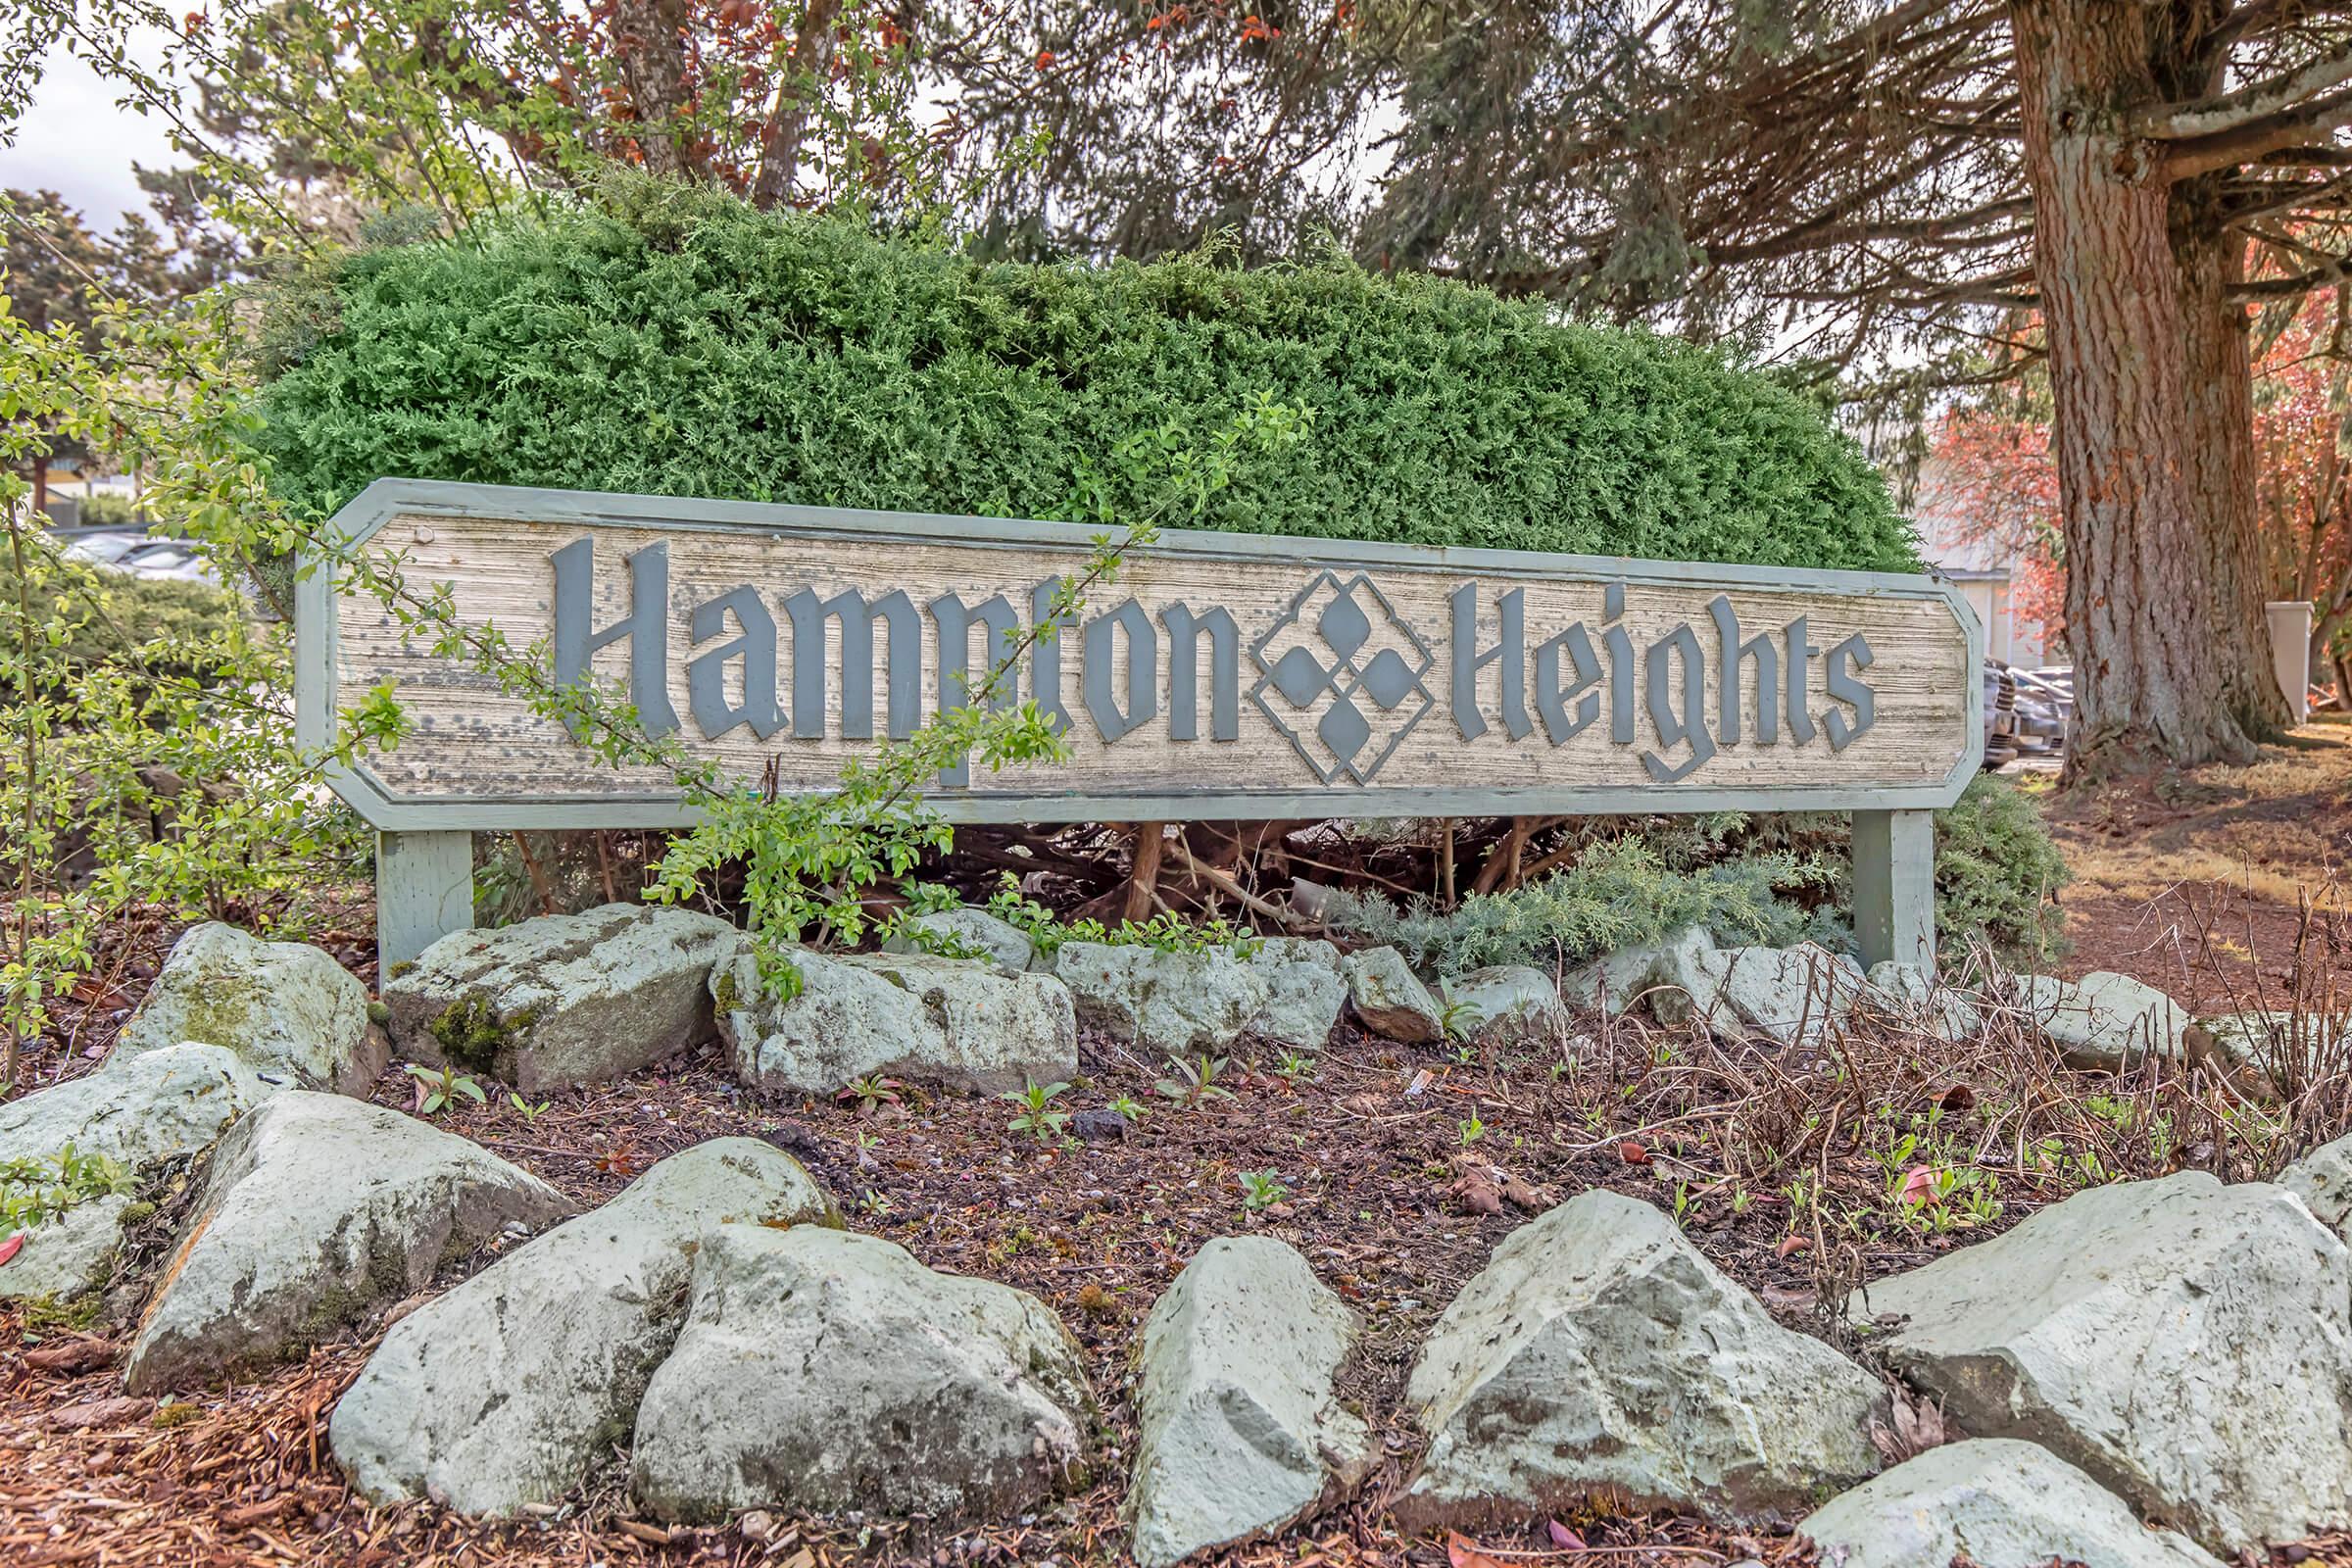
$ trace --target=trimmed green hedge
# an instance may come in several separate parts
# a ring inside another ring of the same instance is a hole
[[[313,323],[266,391],[264,438],[280,492],[305,512],[325,513],[383,475],[1014,516],[1057,514],[1081,471],[1132,432],[1167,424],[1206,432],[1261,391],[1316,411],[1305,446],[1250,466],[1218,501],[1210,525],[1245,531],[1813,566],[1917,569],[1913,536],[1860,450],[1796,394],[1671,338],[1560,323],[1543,309],[1429,277],[1378,280],[1346,264],[1240,271],[1200,259],[1106,267],[982,264],[944,248],[877,239],[834,220],[757,214],[723,199],[646,186],[546,220],[354,255],[280,322]]]

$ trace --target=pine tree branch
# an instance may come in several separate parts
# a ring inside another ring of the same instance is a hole
[[[2328,147],[2326,134],[2352,122],[2352,89],[2335,93],[2227,131],[2173,143],[2156,166],[2160,179],[2177,181],[2223,170],[2300,146]]]
[[[2175,141],[2201,140],[2288,123],[2320,96],[2352,79],[2352,39],[2348,39],[2303,66],[2230,92],[2186,105],[2150,105],[2128,111],[2120,118],[2117,130],[2127,136]]]

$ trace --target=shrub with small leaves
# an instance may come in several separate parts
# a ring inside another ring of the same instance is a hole
[[[135,1178],[122,1162],[106,1154],[83,1154],[69,1141],[55,1155],[44,1158],[15,1158],[0,1162],[0,1239],[18,1232],[30,1230],[95,1198],[127,1195],[135,1189]]]

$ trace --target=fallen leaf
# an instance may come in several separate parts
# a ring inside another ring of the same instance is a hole
[[[1800,1235],[1791,1234],[1784,1238],[1775,1250],[1779,1257],[1786,1258],[1796,1252],[1809,1249],[1811,1245],[1810,1239]]]
[[[1501,1212],[1503,1200],[1501,1192],[1479,1171],[1466,1171],[1452,1184],[1451,1191],[1467,1212],[1483,1215],[1495,1215]]]
[[[1941,1204],[1942,1200],[1936,1187],[1937,1168],[1925,1166],[1915,1166],[1906,1175],[1900,1195],[1903,1201],[1914,1207]]]
[[[21,1251],[24,1242],[24,1236],[23,1231],[11,1236],[4,1242],[0,1242],[0,1265],[4,1265]]]
[[[111,1364],[122,1354],[120,1346],[108,1340],[87,1336],[79,1336],[66,1342],[29,1350],[23,1356],[26,1365],[36,1370],[53,1373],[76,1373]]]
[[[1547,1520],[1548,1537],[1556,1547],[1573,1550],[1585,1550],[1588,1544],[1582,1537],[1555,1519]]]
[[[1873,1417],[1868,1430],[1873,1444],[1888,1465],[1896,1465],[1949,1441],[1941,1405],[1919,1398],[1898,1385],[1890,1391],[1886,1422]]]
[[[56,1429],[71,1431],[128,1424],[144,1416],[152,1406],[152,1400],[143,1397],[112,1396],[68,1406],[52,1411],[48,1418],[50,1425]]]
[[[1972,1087],[1963,1082],[1948,1087],[1937,1099],[1938,1105],[1946,1111],[1961,1112],[1972,1108],[1976,1102],[1976,1096]]]
[[[1451,1568],[1507,1568],[1500,1560],[1478,1549],[1472,1542],[1458,1532],[1449,1531],[1447,1537],[1447,1555]]]
[[[1618,1151],[1622,1162],[1629,1165],[1648,1165],[1651,1161],[1650,1152],[1644,1146],[1635,1140],[1627,1140],[1620,1143]]]

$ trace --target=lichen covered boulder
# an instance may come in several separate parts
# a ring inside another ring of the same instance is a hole
[[[270,1083],[224,1047],[190,1043],[158,1050],[0,1104],[0,1160],[37,1160],[52,1157],[69,1142],[83,1155],[101,1154],[129,1166],[204,1148],[244,1111],[287,1085]]]
[[[513,1224],[534,1229],[570,1214],[572,1204],[552,1187],[466,1140],[393,1110],[330,1095],[290,1090],[270,1098],[237,1122],[215,1150],[206,1181],[141,1324],[125,1365],[125,1389],[134,1395],[194,1386],[296,1356],[376,1307],[426,1287],[441,1264],[480,1247]]]
[[[1886,1359],[1971,1435],[2037,1442],[2140,1510],[2227,1555],[2246,1545],[2352,1527],[2352,1254],[2286,1190],[2263,1183],[2225,1186],[2203,1172],[2089,1189],[2034,1214],[2010,1231],[1856,1293],[1857,1318],[1882,1327]]]
[[[49,1170],[69,1145],[78,1158],[111,1160],[131,1181],[147,1163],[201,1151],[247,1110],[276,1091],[224,1047],[185,1044],[144,1053],[97,1072],[0,1104],[0,1162],[27,1161]],[[28,1232],[17,1256],[0,1269],[0,1299],[72,1299],[105,1284],[133,1202],[129,1193],[95,1195]]]
[[[2352,1215],[2352,1136],[2328,1144],[2297,1160],[2278,1174],[2277,1184],[2297,1196],[2317,1219],[2342,1239]]]
[[[2108,1568],[2222,1568],[2217,1559],[2178,1533],[2145,1529],[2126,1504],[2076,1468],[2034,1444],[2006,1439],[1977,1439],[1935,1447],[1836,1498],[1802,1521],[1797,1532],[1816,1542],[1822,1568],[1943,1568],[1960,1559],[1993,1568],[2066,1562]]]
[[[1755,946],[1730,948],[1695,956],[1690,964],[1695,976],[1690,989],[1693,1009],[1718,1035],[1759,1034],[1779,1045],[1813,1044],[1848,1017],[1863,990],[1863,973],[1852,960],[1809,942],[1786,950]]]
[[[305,943],[265,941],[233,926],[209,921],[192,927],[178,939],[134,1013],[122,1027],[109,1056],[109,1069],[152,1052],[194,1042],[225,1048],[258,1072],[290,1076],[304,1087],[364,1096],[388,1062],[383,1045],[368,1032],[367,988],[328,954]]]
[[[2072,983],[2044,975],[2021,977],[2018,988],[2020,1005],[2027,1019],[2062,1054],[2068,1065],[2082,1069],[2113,1070],[2132,1065],[2151,1054],[2170,1062],[2183,1058],[2185,1034],[2193,1020],[2169,995],[2131,976],[2096,970]]]
[[[1137,1406],[1140,1440],[1128,1500],[1132,1551],[1143,1568],[1166,1568],[1200,1550],[1281,1528],[1316,1504],[1330,1489],[1353,1484],[1371,1464],[1373,1443],[1365,1421],[1342,1406],[1334,1382],[1357,1327],[1352,1314],[1290,1247],[1267,1236],[1210,1241],[1158,1298],[1142,1331]]]
[[[829,956],[798,949],[793,956],[803,987],[791,1001],[779,1001],[762,986],[751,941],[739,937],[710,976],[720,1030],[740,1080],[759,1089],[827,1095],[862,1077],[887,1075],[951,1089],[982,1093],[1016,1091],[1028,1083],[1066,1082],[1077,1074],[1076,1023],[1069,991],[1051,974],[1006,973],[986,962],[909,954]]]
[[[1406,1397],[1430,1441],[1422,1464],[1396,1508],[1411,1523],[1503,1524],[1570,1512],[1594,1494],[1733,1522],[1790,1511],[1866,1478],[1879,1467],[1867,1428],[1883,1397],[1880,1384],[1822,1343],[1778,1326],[1754,1298],[1699,1254],[1655,1206],[1599,1189],[1581,1195],[1511,1234],[1439,1319],[1411,1375]]]
[[[1436,1044],[1444,1039],[1443,1007],[1395,948],[1383,946],[1344,956],[1340,969],[1348,987],[1348,1000],[1365,1029],[1374,1035],[1406,1044]]]
[[[1327,941],[1279,936],[1261,939],[1250,961],[1265,981],[1266,999],[1246,1026],[1247,1032],[1271,1043],[1314,1053],[1324,1048],[1348,993],[1337,949]]]
[[[88,1197],[24,1230],[21,1250],[0,1267],[0,1298],[68,1303],[104,1287],[114,1273],[120,1248],[135,1202],[127,1192],[109,1192]]]
[[[582,913],[538,916],[505,928],[458,931],[432,944],[413,964],[387,977],[382,986],[394,1046],[405,1058],[494,1076],[532,1096],[619,1077],[712,1039],[714,1025],[710,991],[712,966],[740,934],[725,920],[683,908],[614,904]]]
[[[1246,956],[1225,946],[1174,953],[1140,944],[1116,945],[1071,941],[1057,948],[1054,972],[1070,992],[1079,1022],[1130,1044],[1170,1055],[1224,1049],[1244,1033],[1267,1003],[1267,973]]]
[[[1557,985],[1542,971],[1526,966],[1491,966],[1446,980],[1441,988],[1452,1017],[1453,1032],[1480,1049],[1557,1048],[1568,1038],[1568,1012]]]
[[[1856,1007],[1885,1023],[1921,1032],[1945,1043],[1956,1043],[1972,1037],[1981,1025],[1981,1012],[1974,1000],[1956,989],[1939,983],[1924,966],[1886,959],[1869,968]]]
[[[1082,1478],[1092,1404],[1076,1346],[1054,1314],[1033,1297],[1002,1285],[930,1271],[892,1242],[817,1227],[723,1226],[710,1233],[697,1253],[685,1326],[642,1400],[633,1443],[633,1486],[640,1502],[660,1518],[710,1523],[742,1509],[770,1506],[835,1517],[853,1510],[949,1520],[1001,1518],[1023,1511]]]
[[[1564,1000],[1574,1006],[1601,1010],[1614,1017],[1644,998],[1661,1021],[1678,1024],[1690,1014],[1689,989],[1695,964],[1717,951],[1704,927],[1685,926],[1653,942],[1635,944],[1610,952],[1569,972],[1560,985]]]
[[[2352,1034],[2352,1020],[2332,1018],[2318,1010],[2241,1010],[2199,1019],[2183,1030],[2182,1041],[2189,1060],[2233,1083],[2240,1091],[2268,1099],[2278,1099],[2281,1084],[2307,1083],[2325,1072],[2342,1041]]]
[[[1024,931],[987,910],[964,907],[923,914],[907,921],[908,931],[893,936],[886,945],[887,951],[902,954],[921,953],[982,959],[1007,973],[1022,973],[1041,965],[1035,941]]]
[[[825,1195],[791,1157],[755,1139],[711,1139],[659,1162],[610,1201],[532,1240],[395,1324],[334,1411],[329,1434],[335,1458],[363,1495],[384,1505],[430,1496],[468,1515],[504,1515],[556,1501],[580,1482],[598,1458],[630,1433],[646,1384],[676,1339],[695,1251],[714,1227],[825,1222],[832,1212]]]

